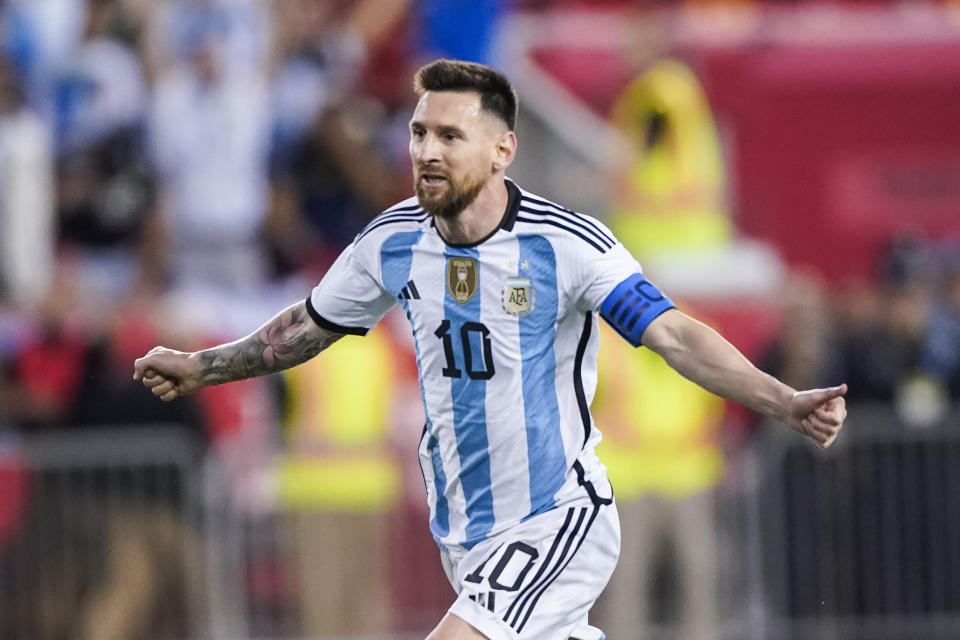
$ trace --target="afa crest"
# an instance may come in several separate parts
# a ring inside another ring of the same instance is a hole
[[[448,290],[458,303],[465,304],[475,295],[478,285],[478,271],[477,262],[474,258],[460,257],[448,259],[447,266],[447,282]]]
[[[531,279],[523,276],[515,276],[507,279],[501,294],[502,307],[506,313],[518,317],[528,315],[534,308],[534,291]]]

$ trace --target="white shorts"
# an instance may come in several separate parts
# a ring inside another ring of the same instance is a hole
[[[482,542],[458,559],[445,552],[441,553],[444,570],[459,596],[449,610],[492,640],[556,640],[569,638],[573,631],[586,625],[588,612],[609,580],[618,559],[620,547],[620,529],[616,506],[611,499],[598,499],[594,495],[553,508]]]

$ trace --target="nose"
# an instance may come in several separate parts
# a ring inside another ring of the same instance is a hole
[[[428,132],[422,137],[418,139],[412,137],[410,147],[412,158],[422,164],[440,161],[439,145],[435,136]]]

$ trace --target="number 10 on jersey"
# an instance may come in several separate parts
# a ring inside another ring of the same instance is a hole
[[[442,342],[446,363],[442,371],[443,376],[451,378],[461,378],[464,370],[470,379],[481,380],[488,380],[494,375],[495,371],[492,353],[492,343],[489,330],[483,323],[470,321],[460,325],[458,332],[460,337],[461,355],[455,352],[453,336],[451,332],[457,330],[448,319],[444,319],[433,333]]]

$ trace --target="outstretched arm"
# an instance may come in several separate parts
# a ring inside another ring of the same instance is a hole
[[[768,417],[783,421],[824,448],[830,445],[836,437],[844,422],[846,411],[843,395],[846,391],[846,385],[822,389],[798,391],[756,368],[741,353],[714,330],[674,308],[658,316],[646,329],[642,338],[642,343],[663,357],[671,367],[687,378],[719,396],[744,405]]]
[[[134,376],[165,402],[192,393],[205,386],[220,384],[268,374],[284,370],[309,360],[344,335],[332,332],[318,326],[308,315],[305,300],[288,307],[252,334],[237,341],[200,351],[188,353],[157,346],[134,363]]]

